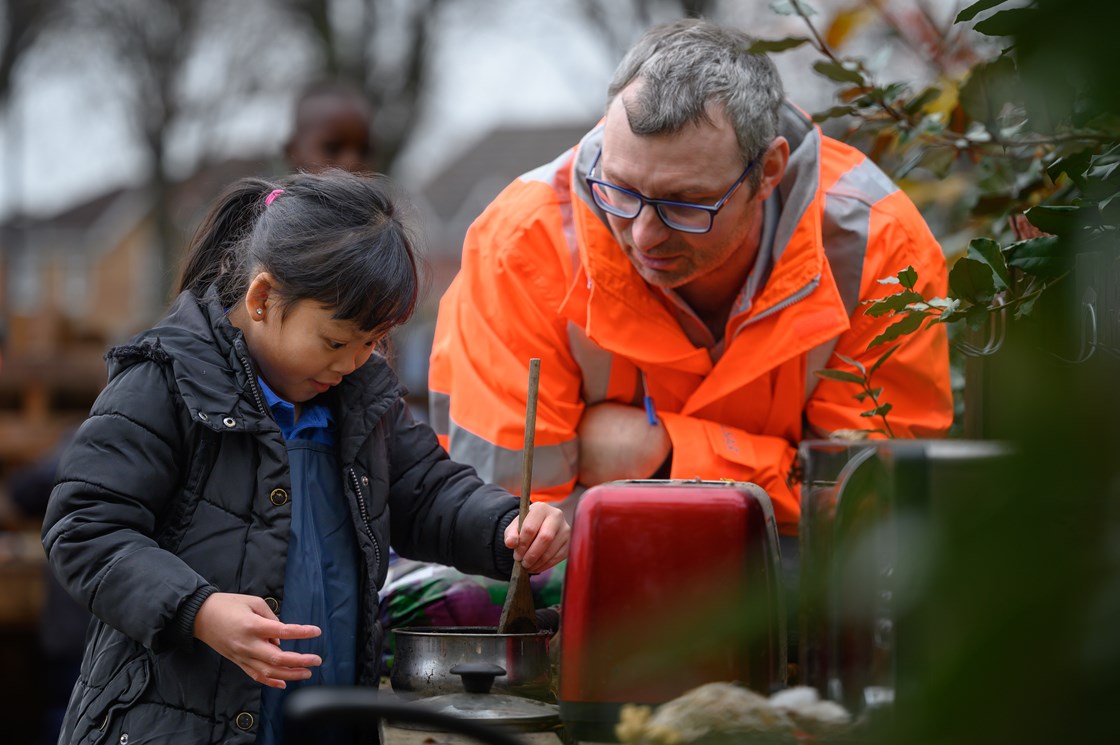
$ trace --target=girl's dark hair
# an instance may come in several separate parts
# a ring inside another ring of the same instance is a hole
[[[390,196],[386,180],[382,177],[358,176],[334,168],[319,174],[296,174],[276,183],[258,178],[244,178],[229,186],[213,205],[193,237],[178,288],[201,297],[215,283],[222,307],[232,307],[244,297],[253,276],[264,270],[276,278],[281,313],[299,300],[313,300],[335,311],[333,318],[355,322],[362,331],[386,331],[407,321],[417,305],[420,284],[414,240],[401,218],[399,207]],[[266,206],[267,197],[278,188],[283,190]]]

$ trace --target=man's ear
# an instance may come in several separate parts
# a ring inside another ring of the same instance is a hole
[[[275,298],[276,282],[269,272],[260,272],[250,282],[245,298],[245,308],[250,320],[255,321],[265,320],[271,310],[275,310]]]
[[[784,177],[788,164],[790,153],[789,142],[782,136],[777,136],[770,144],[761,158],[760,166],[762,173],[762,178],[757,193],[758,197],[762,200],[767,199],[779,185]]]

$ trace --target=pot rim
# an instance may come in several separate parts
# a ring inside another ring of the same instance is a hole
[[[534,638],[542,636],[551,637],[552,633],[546,630],[539,630],[535,632],[498,634],[496,626],[472,626],[452,627],[446,626],[444,627],[401,627],[390,629],[390,633],[407,636],[423,637],[452,636],[465,638],[470,637],[497,638]]]

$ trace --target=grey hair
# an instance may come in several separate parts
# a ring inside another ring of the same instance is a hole
[[[635,134],[674,134],[691,122],[713,122],[706,107],[711,103],[723,106],[735,131],[744,166],[762,154],[777,135],[779,111],[784,99],[783,85],[775,66],[766,55],[747,52],[753,40],[748,34],[699,19],[684,19],[652,28],[629,50],[617,67],[608,89],[608,108],[618,94],[636,80],[640,82],[624,104],[630,127]],[[756,187],[761,179],[761,169],[755,169],[748,180]]]

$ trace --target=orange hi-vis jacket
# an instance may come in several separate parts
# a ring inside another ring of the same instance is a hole
[[[928,298],[946,295],[947,276],[944,255],[913,203],[860,151],[823,135],[798,108],[785,105],[780,129],[792,148],[786,175],[767,205],[761,254],[728,320],[722,356],[693,344],[659,294],[642,280],[612,236],[583,179],[600,148],[602,124],[553,162],[524,175],[504,190],[468,230],[459,273],[441,301],[430,366],[431,422],[453,459],[472,464],[483,477],[517,493],[520,487],[529,359],[541,357],[532,499],[560,501],[578,489],[578,425],[585,406],[608,401],[640,406],[648,394],[672,443],[670,478],[748,481],[762,486],[772,498],[780,532],[795,535],[799,518],[799,488],[791,475],[799,441],[837,431],[881,428],[881,419],[860,416],[873,405],[855,398],[861,389],[854,383],[820,379],[811,371],[827,367],[855,371],[832,352],[872,365],[893,343],[900,346],[873,374],[880,402],[893,405],[886,418],[897,437],[935,437],[945,435],[953,419],[947,338],[940,324],[868,350],[868,343],[893,321],[866,315],[861,303],[898,289],[878,282],[912,265],[918,275],[916,290]]]

